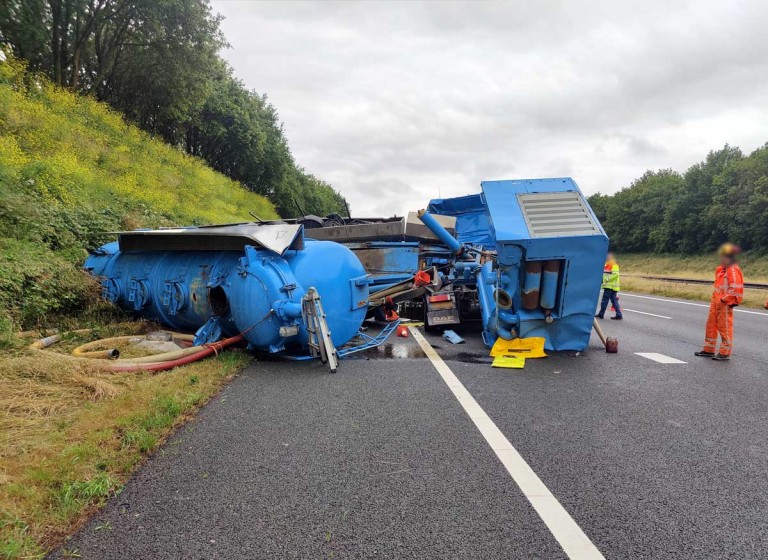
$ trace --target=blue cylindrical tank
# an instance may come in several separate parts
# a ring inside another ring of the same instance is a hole
[[[560,260],[550,260],[544,262],[541,284],[541,307],[546,310],[550,310],[554,308],[556,303],[557,291],[560,269]]]
[[[213,316],[218,317],[224,334],[230,336],[243,332],[247,341],[256,348],[274,353],[289,348],[306,347],[308,337],[301,315],[301,301],[308,288],[314,287],[320,296],[333,343],[338,347],[349,341],[358,331],[366,315],[368,300],[368,279],[362,264],[350,250],[338,243],[305,239],[303,249],[288,250],[281,256],[274,252],[248,245],[243,251],[120,251],[117,243],[110,243],[97,250],[86,260],[85,269],[101,279],[103,297],[138,316],[158,321],[172,329],[186,331],[199,329]]]
[[[524,309],[533,310],[537,308],[539,304],[539,300],[541,284],[542,263],[539,261],[526,262],[522,295],[522,305]]]

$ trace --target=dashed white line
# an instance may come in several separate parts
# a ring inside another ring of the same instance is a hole
[[[569,558],[575,560],[604,560],[604,557],[582,530],[503,434],[423,336],[416,328],[411,327],[410,331],[444,381],[485,439]]]
[[[672,318],[671,317],[655,314],[632,309],[629,309],[624,307],[623,306],[622,311],[627,311],[655,317],[665,319],[671,320]]]
[[[676,300],[665,298],[654,297],[650,296],[646,296],[624,292],[621,292],[621,298],[626,296],[652,300],[665,302],[670,303],[674,303],[694,306],[705,307],[709,307],[708,304],[697,303],[685,301]]]
[[[621,297],[627,296],[664,302],[695,306],[709,308],[709,304],[690,302],[649,296],[645,296],[631,293],[621,292]],[[736,308],[733,310],[736,312],[757,315],[768,317],[768,313],[767,313]]]
[[[686,364],[687,362],[658,353],[650,353],[636,352],[635,354],[642,357],[655,361],[659,363],[668,364]]]

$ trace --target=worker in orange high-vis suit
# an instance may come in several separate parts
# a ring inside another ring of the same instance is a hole
[[[716,270],[713,294],[711,300],[708,318],[706,323],[705,342],[702,350],[694,354],[698,356],[709,357],[721,361],[730,359],[733,341],[733,308],[741,303],[743,296],[743,276],[739,267],[736,263],[739,248],[733,244],[727,243],[720,247],[719,251],[720,265]],[[719,351],[717,349],[717,341],[718,333],[721,339]]]

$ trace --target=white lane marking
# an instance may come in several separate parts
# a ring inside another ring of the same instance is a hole
[[[698,303],[655,297],[638,295],[625,292],[621,292],[621,296],[627,296],[658,301],[670,303],[674,303],[709,308],[709,304]],[[746,310],[737,308],[733,308],[735,312],[764,316],[768,316],[768,313]]]
[[[658,353],[650,353],[636,352],[635,354],[642,357],[655,361],[659,363],[668,364],[686,364],[687,362]]]
[[[670,317],[641,311],[632,309],[629,309],[624,307],[621,311],[627,311],[655,317],[666,319],[673,319]]]
[[[423,336],[416,328],[410,327],[410,331],[444,381],[509,473],[569,558],[575,560],[604,560],[604,557],[582,530],[503,434]]]

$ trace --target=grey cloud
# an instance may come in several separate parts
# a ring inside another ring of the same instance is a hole
[[[480,180],[489,179],[572,175],[587,193],[616,191],[650,168],[685,168],[726,142],[748,151],[765,143],[768,117],[768,11],[761,1],[714,2],[443,2],[439,3],[309,2],[215,2],[212,7],[226,17],[222,28],[233,48],[222,53],[249,87],[266,93],[281,115],[295,157],[307,170],[329,181],[347,196],[356,215],[389,215],[423,207],[431,197],[460,195],[477,191]]]

